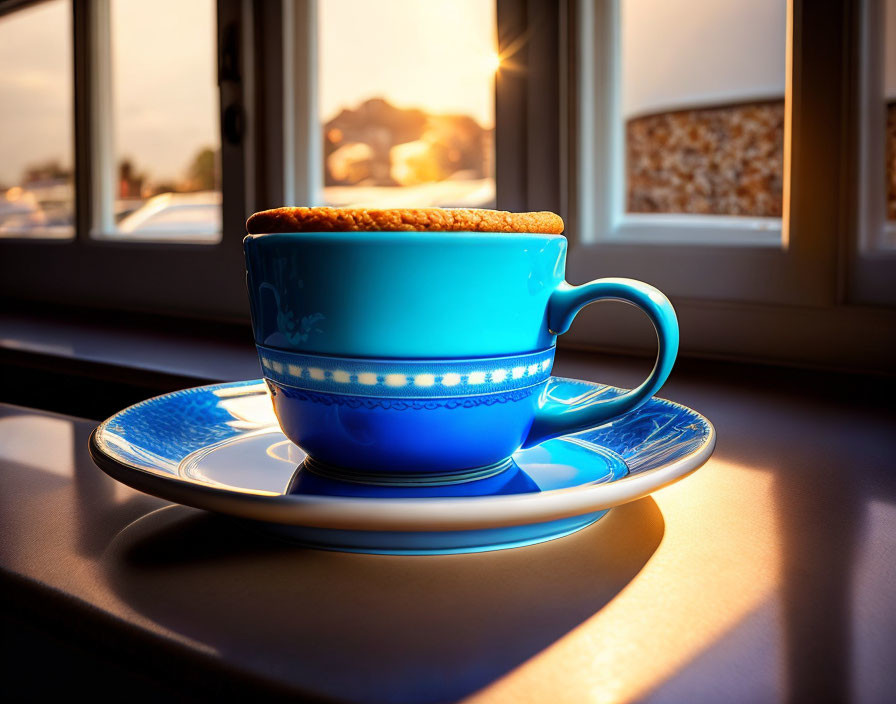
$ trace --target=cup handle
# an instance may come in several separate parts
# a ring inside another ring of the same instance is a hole
[[[649,317],[655,328],[658,341],[658,350],[656,362],[650,374],[640,386],[617,397],[598,401],[590,394],[569,404],[542,397],[534,421],[523,447],[531,447],[553,437],[576,432],[599,425],[639,406],[650,398],[663,385],[672,369],[678,351],[679,333],[676,315],[668,298],[656,288],[636,280],[620,278],[604,278],[579,286],[572,286],[564,282],[551,295],[548,306],[548,327],[554,335],[565,334],[577,312],[587,304],[601,300],[617,300],[635,305]]]

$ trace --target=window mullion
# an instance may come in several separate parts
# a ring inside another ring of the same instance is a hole
[[[90,84],[91,80],[90,61],[90,32],[89,28],[90,0],[73,0],[72,7],[74,104],[73,108],[74,122],[74,198],[76,242],[80,243],[89,240],[92,208],[91,197],[91,123]]]
[[[566,204],[560,189],[567,179],[560,174],[566,159],[560,153],[561,143],[568,135],[562,134],[560,98],[567,86],[560,86],[560,67],[569,68],[560,58],[561,27],[566,27],[568,8],[553,0],[496,0],[498,52],[505,66],[497,73],[495,87],[495,143],[497,207],[503,210],[562,210]]]
[[[848,179],[843,176],[849,167],[844,148],[847,132],[845,128],[848,77],[846,56],[850,24],[847,19],[851,9],[837,0],[790,0],[792,16],[790,97],[790,154],[789,187],[784,191],[789,209],[785,209],[788,253],[794,257],[796,265],[790,275],[794,289],[812,291],[818,304],[833,305],[836,301],[837,255],[847,222],[843,215],[848,206]]]
[[[113,122],[111,19],[111,8],[109,0],[95,0],[89,5],[88,24],[89,55],[91,80],[88,98],[91,102],[93,119],[91,123],[91,187],[92,219],[89,232],[94,236],[105,236],[115,231],[114,213],[115,207],[115,132]]]
[[[112,104],[110,8],[109,0],[75,0],[73,4],[74,19],[75,115],[75,162],[76,236],[79,243],[86,243],[94,236],[108,234],[114,230],[114,202],[115,196],[114,171],[114,131],[112,123]]]
[[[283,136],[285,205],[315,205],[321,202],[323,192],[322,165],[323,161],[318,112],[318,49],[317,0],[283,0],[282,7],[283,46]]]

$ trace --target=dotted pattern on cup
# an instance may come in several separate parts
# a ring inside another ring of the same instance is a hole
[[[489,358],[441,360],[388,360],[343,358],[286,352],[258,346],[259,356],[265,377],[284,385],[306,390],[355,395],[406,398],[438,398],[498,393],[523,388],[540,383],[549,378],[554,355],[554,347],[529,354]]]

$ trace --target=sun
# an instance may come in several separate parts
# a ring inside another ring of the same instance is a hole
[[[496,52],[492,52],[487,54],[485,58],[485,64],[487,68],[490,73],[496,73],[500,68],[502,64],[502,60],[500,55]]]

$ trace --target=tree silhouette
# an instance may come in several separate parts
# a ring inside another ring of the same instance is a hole
[[[187,173],[190,186],[192,190],[215,190],[217,187],[217,171],[216,167],[217,159],[217,154],[215,150],[208,147],[203,147],[195,156],[188,169]]]

